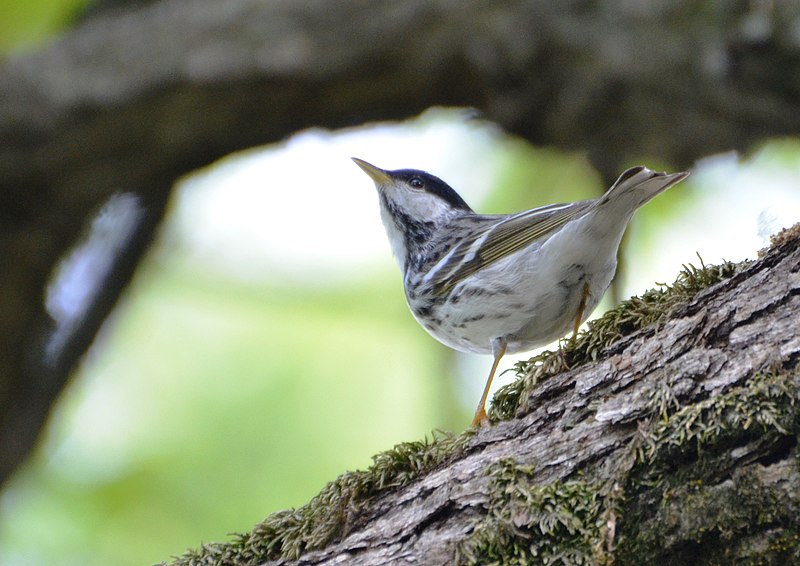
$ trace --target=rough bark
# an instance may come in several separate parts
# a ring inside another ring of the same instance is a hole
[[[501,126],[534,142],[585,151],[606,177],[612,177],[622,162],[648,155],[681,168],[716,150],[746,149],[763,138],[800,131],[796,102],[800,97],[800,51],[795,32],[800,10],[794,2],[765,3],[684,1],[641,4],[628,2],[566,3],[536,0],[496,3],[479,0],[313,2],[242,0],[166,0],[150,3],[135,2],[93,16],[42,50],[0,62],[0,254],[5,265],[0,274],[0,482],[31,448],[50,404],[129,279],[159,220],[173,182],[181,175],[232,151],[279,140],[308,126],[338,128],[375,120],[400,120],[434,105],[470,105]],[[129,246],[120,255],[89,312],[54,365],[42,364],[42,349],[54,327],[41,301],[52,269],[81,232],[91,214],[115,192],[135,193],[147,211]]]
[[[477,432],[428,444],[405,445],[378,456],[371,470],[343,475],[304,508],[277,514],[231,544],[210,545],[179,560],[177,564],[247,564],[358,565],[403,564],[449,565],[454,563],[499,564],[581,563],[648,564],[800,564],[800,332],[800,224],[792,237],[731,277],[700,292],[660,322],[631,333],[594,352],[596,360],[547,376],[546,364],[563,364],[563,356],[553,354],[528,370],[528,377],[498,396],[514,397],[514,409],[499,407],[509,418]],[[624,334],[637,306],[635,300],[613,314],[615,330]],[[589,332],[609,332],[605,322]]]

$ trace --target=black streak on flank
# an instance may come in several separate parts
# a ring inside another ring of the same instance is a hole
[[[423,307],[417,307],[415,310],[416,314],[421,317],[425,317],[426,318],[431,315],[433,309],[429,306],[425,306]]]

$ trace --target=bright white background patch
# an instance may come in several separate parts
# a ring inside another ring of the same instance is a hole
[[[479,204],[491,188],[495,174],[493,159],[478,159],[479,154],[489,154],[494,135],[492,128],[470,125],[448,113],[449,120],[425,119],[410,125],[379,126],[336,134],[319,131],[309,131],[296,136],[279,148],[255,150],[230,157],[210,169],[191,176],[181,186],[177,209],[176,236],[200,258],[241,277],[297,276],[298,282],[309,283],[352,277],[354,269],[375,261],[392,261],[379,212],[374,183],[351,161],[350,156],[360,157],[384,169],[413,168],[426,170],[445,179],[469,201]]]

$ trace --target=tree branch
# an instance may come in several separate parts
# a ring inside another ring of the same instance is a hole
[[[309,564],[536,564],[561,559],[568,564],[739,563],[757,557],[764,563],[795,563],[800,556],[800,468],[797,464],[800,417],[800,228],[798,224],[782,243],[751,265],[686,270],[670,290],[653,291],[627,302],[595,322],[574,347],[541,356],[528,365],[521,380],[498,393],[493,405],[494,426],[425,443],[409,443],[377,456],[371,470],[343,474],[303,508],[271,515],[251,532],[228,544],[211,544],[176,561],[174,565]]]

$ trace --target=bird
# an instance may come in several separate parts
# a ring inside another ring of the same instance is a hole
[[[460,195],[443,180],[427,172],[414,169],[385,170],[353,156],[353,161],[371,178],[377,188],[381,219],[402,275],[406,300],[414,317],[429,334],[443,344],[458,351],[493,355],[493,362],[471,426],[487,425],[486,400],[499,363],[504,354],[523,352],[548,344],[572,331],[573,341],[579,328],[597,306],[615,276],[619,243],[636,209],[688,176],[689,172],[661,173],[639,165],[626,170],[600,198],[548,205],[510,214],[487,215],[475,213]]]

